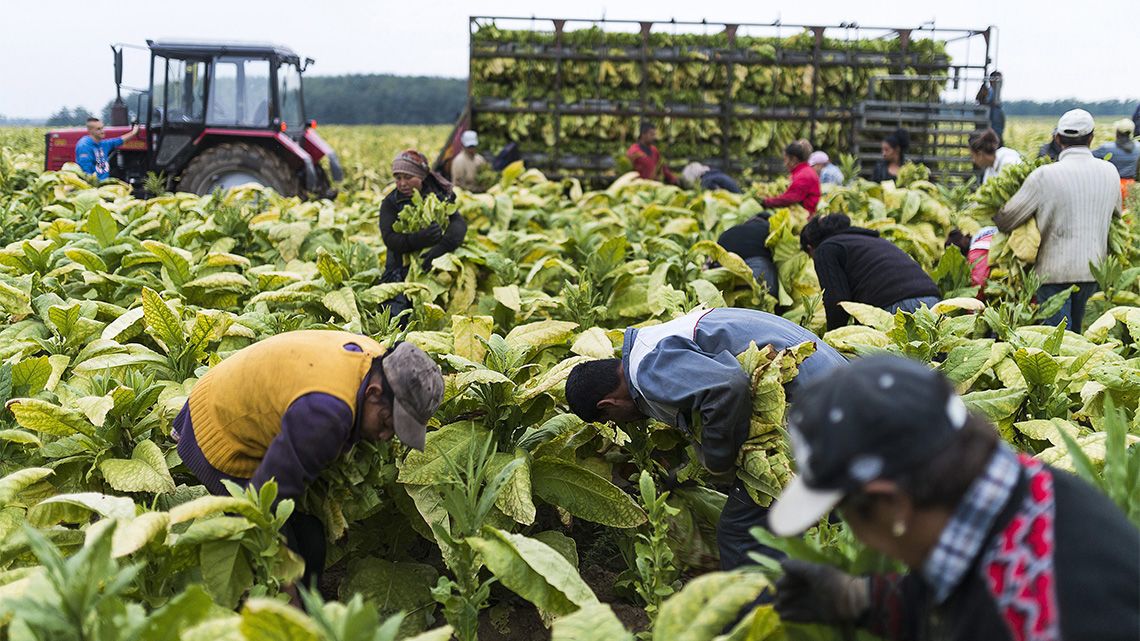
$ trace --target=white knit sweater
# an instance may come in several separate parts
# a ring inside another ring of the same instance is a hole
[[[1035,270],[1044,284],[1090,282],[1094,280],[1088,263],[1098,263],[1106,257],[1109,228],[1113,216],[1122,214],[1122,204],[1119,177],[1112,163],[1093,157],[1088,147],[1070,147],[1061,153],[1057,162],[1036,169],[1028,177],[1020,189],[993,219],[999,229],[1007,232],[1025,223],[1034,215],[1041,233],[1041,240]]]

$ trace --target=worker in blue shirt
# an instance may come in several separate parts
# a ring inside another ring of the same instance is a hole
[[[86,123],[88,134],[79,140],[76,146],[76,162],[85,173],[95,175],[100,181],[110,177],[110,170],[109,157],[110,152],[138,135],[138,125],[134,126],[128,133],[121,137],[105,139],[104,124],[100,119],[91,116]]]

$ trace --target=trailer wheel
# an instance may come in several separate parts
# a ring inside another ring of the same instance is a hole
[[[179,190],[205,195],[217,189],[226,189],[253,182],[273,189],[283,196],[294,196],[301,190],[296,173],[280,156],[262,147],[248,143],[234,142],[211,147],[193,159],[181,176]]]

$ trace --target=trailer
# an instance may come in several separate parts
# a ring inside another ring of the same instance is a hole
[[[884,134],[902,126],[912,134],[908,160],[928,165],[935,180],[973,176],[966,137],[989,124],[989,108],[972,102],[973,94],[989,75],[997,29],[944,29],[931,24],[908,28],[866,27],[851,23],[821,25],[525,18],[471,16],[467,106],[436,163],[445,170],[459,147],[458,136],[466,129],[477,129],[486,152],[516,142],[526,163],[554,177],[574,177],[597,186],[624,171],[623,152],[636,138],[639,123],[650,119],[659,129],[663,154],[672,167],[696,160],[744,177],[766,178],[784,172],[779,152],[787,143],[804,137],[833,156],[851,152],[861,161],[863,173],[869,176]],[[949,48],[966,51],[957,62],[948,55]]]

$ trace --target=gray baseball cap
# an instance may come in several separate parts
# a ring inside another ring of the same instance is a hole
[[[402,443],[412,448],[422,451],[425,443],[427,422],[442,403],[444,384],[440,368],[425,352],[411,343],[402,342],[392,351],[385,355],[381,364],[386,378],[394,396],[393,415],[395,433]]]

